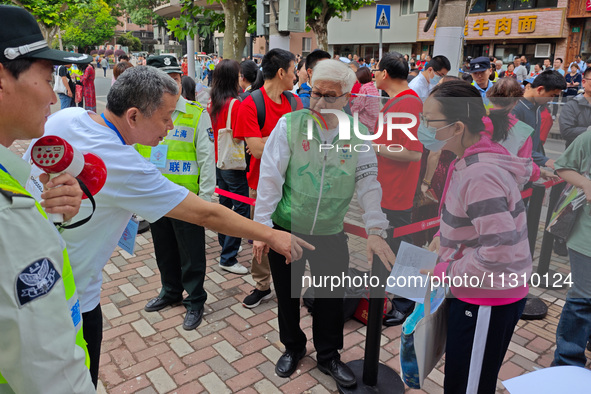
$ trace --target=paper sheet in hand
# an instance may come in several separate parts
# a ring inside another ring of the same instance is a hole
[[[591,389],[591,371],[581,367],[571,366],[560,366],[556,367],[545,368],[503,381],[505,388],[512,394],[528,394],[532,393],[541,394],[572,393],[589,393]]]
[[[422,304],[425,296],[426,288],[429,282],[427,275],[420,274],[420,269],[434,269],[438,254],[402,241],[399,249],[394,266],[390,274],[386,291],[395,295],[409,299]]]

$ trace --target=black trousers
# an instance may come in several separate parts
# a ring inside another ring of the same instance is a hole
[[[161,276],[162,289],[160,293],[161,298],[172,301],[181,301],[184,289],[189,295],[182,301],[188,310],[200,310],[208,297],[203,287],[206,269],[205,236],[205,231],[203,227],[171,218],[164,217],[151,224],[151,228],[154,244],[156,258]]]
[[[87,344],[90,360],[90,372],[92,381],[96,389],[98,380],[98,374],[102,339],[103,335],[102,314],[100,304],[91,311],[82,314],[83,324],[83,336]]]
[[[393,252],[397,255],[402,241],[412,244],[412,235],[410,234],[396,238],[392,238],[393,230],[396,228],[411,224],[412,208],[405,210],[390,210],[383,208],[382,209],[386,216],[392,229],[388,231],[388,235],[387,242]],[[414,308],[415,304],[414,302],[405,298],[394,297],[392,301],[394,307],[399,311],[405,313]]]
[[[468,393],[489,394],[495,394],[497,377],[516,325],[525,307],[526,298],[511,304],[496,306],[483,306],[471,304],[454,298],[449,298],[448,330],[446,346],[444,392],[448,394]]]
[[[278,303],[278,318],[280,339],[287,350],[298,351],[306,346],[307,339],[299,324],[300,320],[300,296],[302,288],[302,276],[304,275],[306,259],[309,263],[312,276],[341,276],[348,272],[349,256],[346,233],[342,232],[334,235],[314,236],[295,234],[316,247],[315,251],[306,251],[303,258],[290,264],[286,264],[285,257],[270,249],[269,256],[270,267]],[[322,363],[335,358],[340,359],[339,351],[343,346],[343,333],[344,323],[343,308],[344,286],[331,291],[330,287],[315,288],[315,294],[313,320],[313,340],[317,355],[317,362]],[[276,229],[287,231],[275,224]]]

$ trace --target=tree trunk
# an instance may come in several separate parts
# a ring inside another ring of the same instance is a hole
[[[223,59],[233,59],[237,61],[241,60],[244,48],[246,44],[245,36],[248,23],[248,14],[246,2],[241,0],[228,0],[225,2],[221,2],[225,16],[225,27],[223,43]]]
[[[318,48],[325,51],[328,51],[327,25],[330,19],[327,14],[328,14],[328,8],[329,6],[326,0],[322,0],[323,11],[322,11],[321,15],[316,18],[310,17],[307,20],[307,22],[313,32],[315,33],[317,41]]]
[[[319,20],[312,21],[308,20],[308,23],[312,31],[315,33],[317,41],[318,48],[325,51],[328,51],[327,24]]]

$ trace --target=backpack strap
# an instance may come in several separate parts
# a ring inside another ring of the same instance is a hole
[[[255,104],[256,109],[257,113],[257,117],[259,128],[262,130],[264,126],[265,122],[265,117],[266,115],[264,99],[262,92],[259,90],[257,90],[253,92],[252,91],[251,96]]]
[[[262,92],[258,89],[251,93],[257,112],[257,118],[260,130],[262,130],[264,126],[265,122],[266,113],[264,99]],[[288,91],[284,91],[283,94],[290,103],[291,107],[291,111],[295,111],[297,108],[297,101],[294,94]]]
[[[291,112],[296,111],[297,107],[297,101],[293,93],[288,91],[284,91],[283,94],[288,100],[290,102],[291,108]]]

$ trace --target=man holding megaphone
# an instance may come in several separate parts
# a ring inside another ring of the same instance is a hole
[[[82,193],[75,178],[68,174],[59,175],[50,181],[47,175],[40,177],[46,188],[41,197],[41,204],[37,203],[24,188],[31,166],[8,149],[15,140],[41,137],[51,106],[58,101],[51,87],[53,64],[87,63],[92,60],[90,56],[53,50],[49,49],[34,18],[22,8],[1,5],[0,10],[0,282],[0,392],[33,393],[91,393],[95,391],[88,368],[88,353],[82,335],[82,322],[76,289],[64,242],[45,214],[62,214],[66,221],[76,215],[79,209]]]
[[[99,304],[102,279],[102,270],[109,259],[134,212],[153,222],[165,216],[203,226],[227,235],[264,241],[277,252],[286,256],[288,263],[301,257],[302,247],[314,249],[302,240],[251,221],[218,204],[206,202],[193,193],[165,178],[155,165],[142,157],[131,145],[136,143],[155,147],[167,136],[167,131],[173,128],[172,115],[176,107],[178,90],[177,83],[164,72],[153,67],[139,66],[126,70],[117,80],[108,93],[106,111],[100,115],[77,108],[64,109],[53,115],[46,124],[46,134],[61,137],[82,152],[94,153],[103,159],[107,168],[107,182],[95,197],[97,209],[91,220],[86,224],[75,229],[65,230],[62,235],[66,241],[71,258],[83,315],[84,331],[91,358],[91,372],[96,382],[102,335],[102,315]],[[90,203],[83,202],[75,221],[88,216],[91,212]]]

